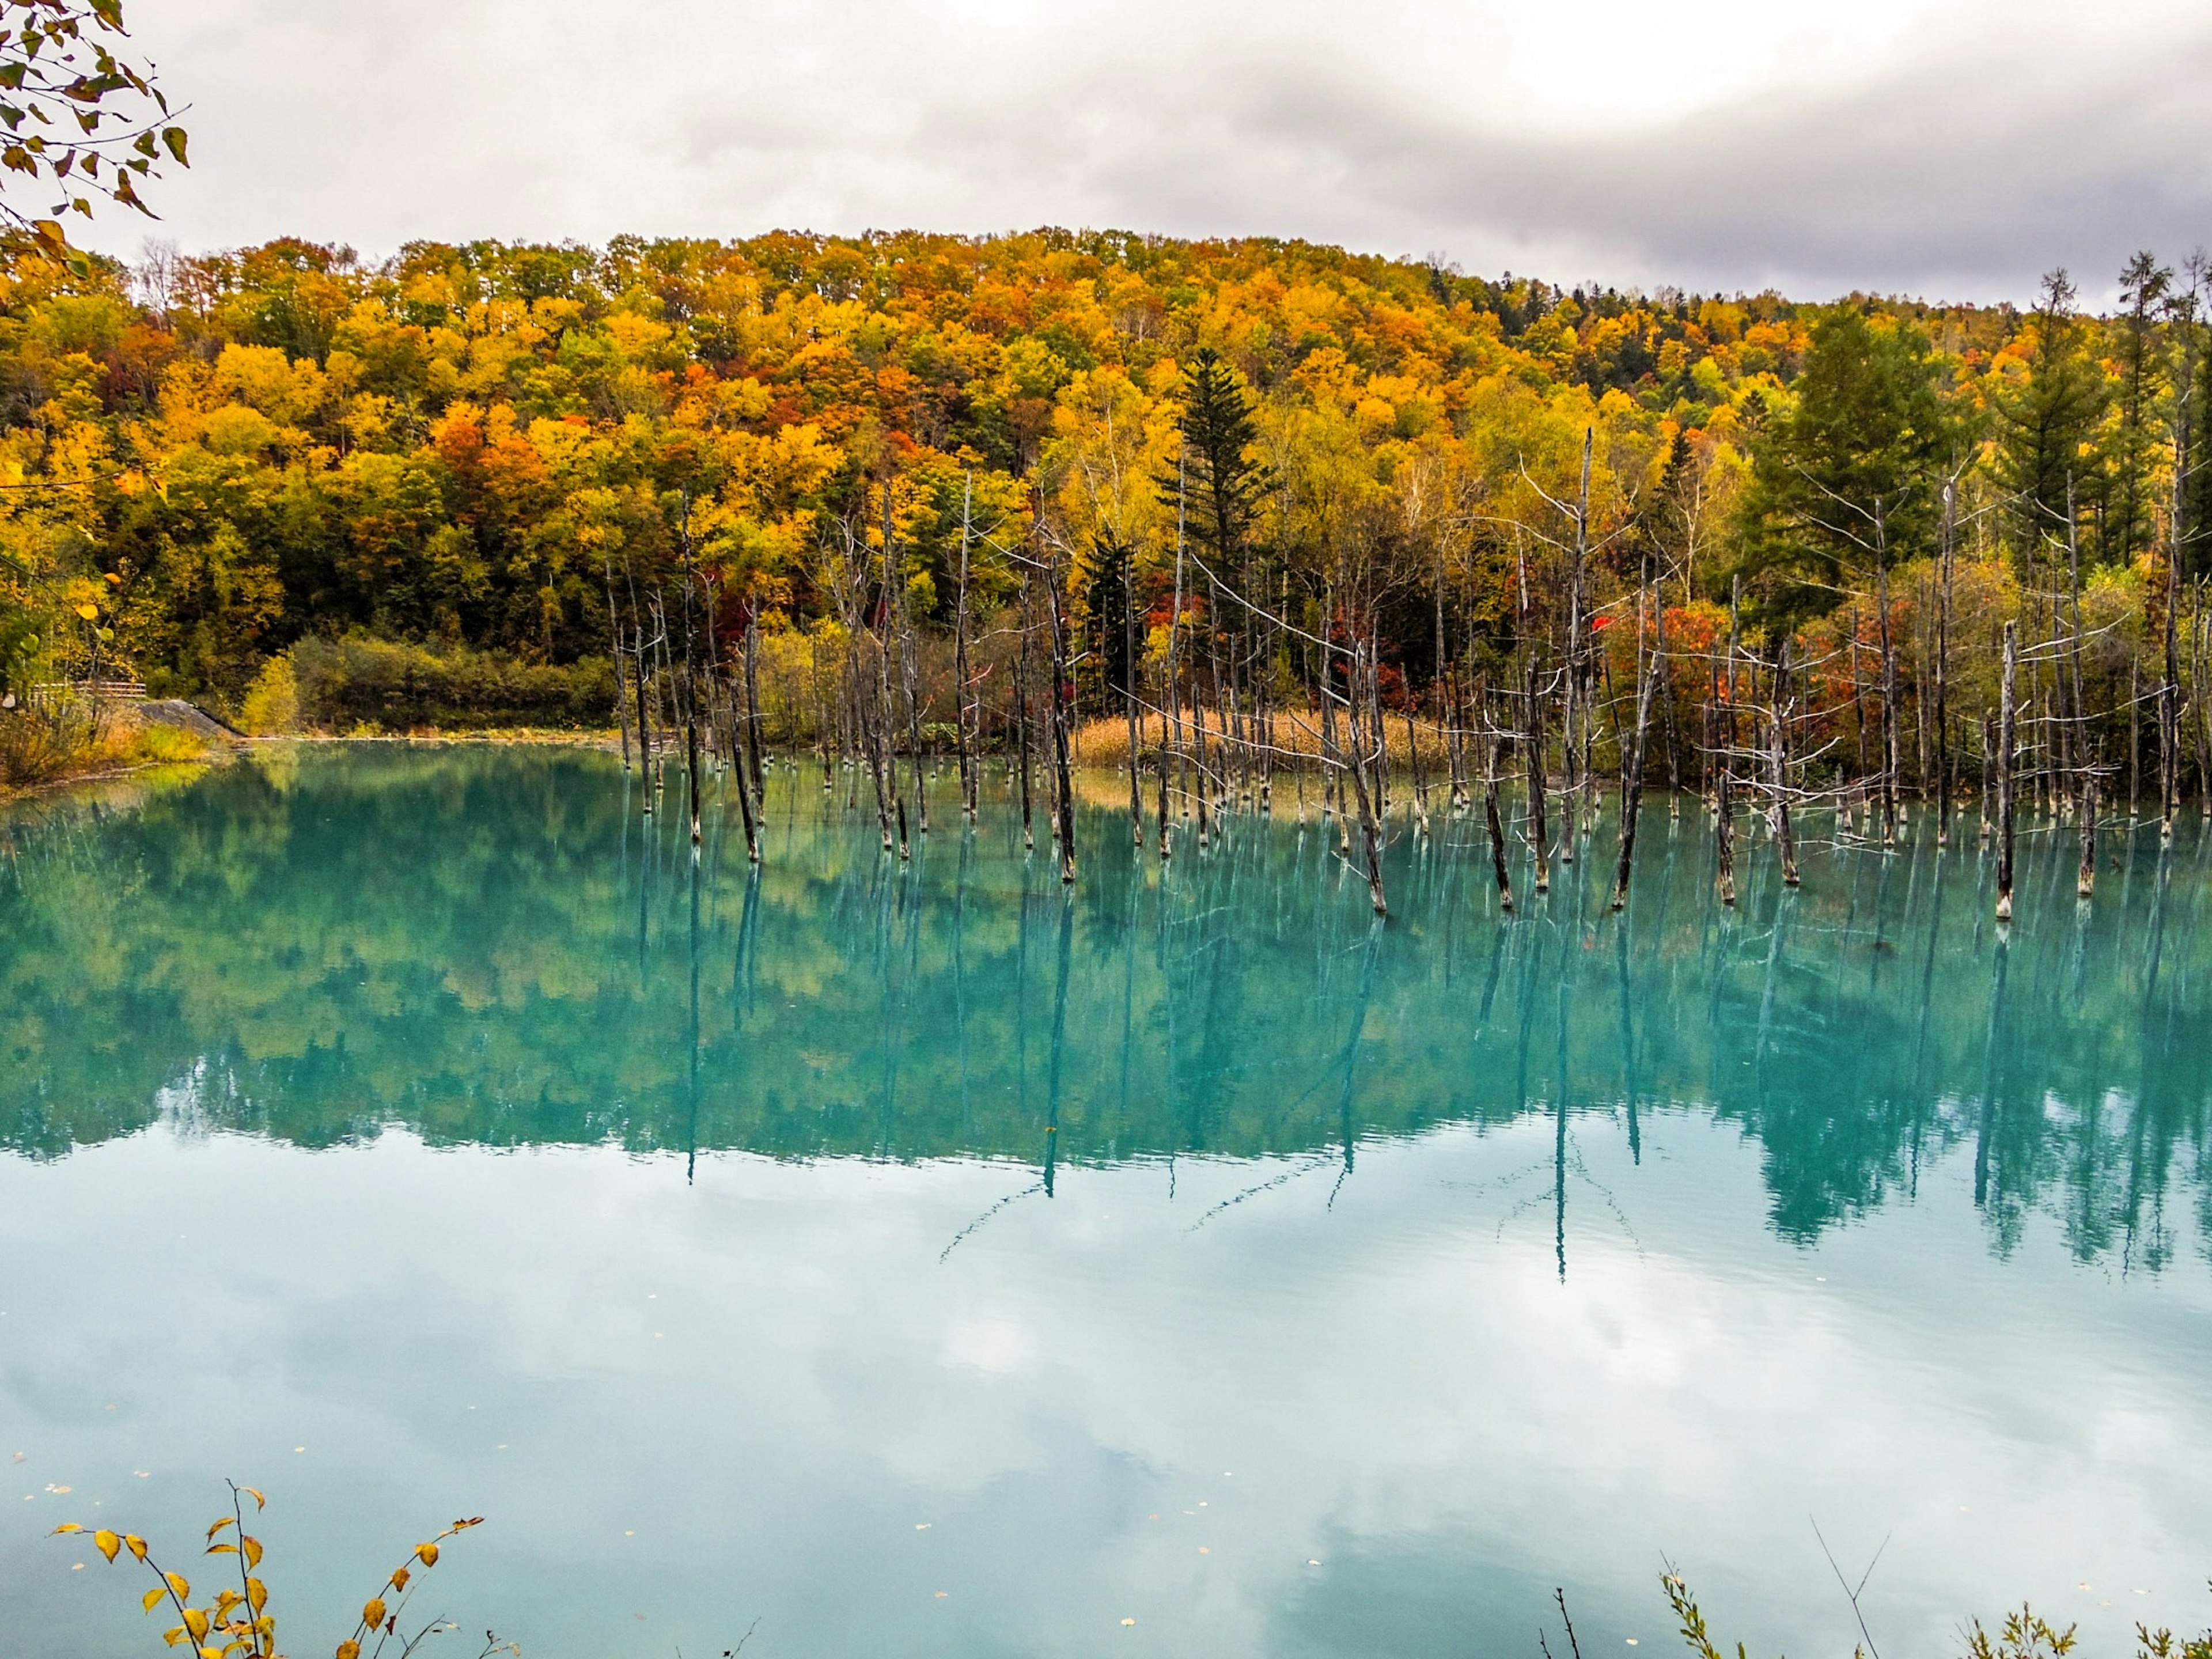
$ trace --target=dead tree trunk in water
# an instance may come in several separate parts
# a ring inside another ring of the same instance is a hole
[[[1355,639],[1346,703],[1347,724],[1352,748],[1350,772],[1360,821],[1367,875],[1374,911],[1377,916],[1387,916],[1388,911],[1380,864],[1380,844],[1376,819],[1365,774],[1369,749],[1367,736],[1363,731],[1358,708],[1367,690],[1362,681],[1364,646]]]
[[[1652,703],[1665,660],[1663,604],[1659,606],[1654,647],[1638,698],[1632,755],[1626,771],[1620,808],[1620,850],[1611,908],[1617,911],[1624,908],[1627,899],[1640,805]]]
[[[1938,848],[1948,846],[1954,805],[1954,782],[1948,712],[1948,654],[1956,538],[1956,477],[1945,481],[1942,494],[1940,586],[1934,669],[1935,743],[1938,810]]]
[[[1076,856],[1073,843],[1074,811],[1073,794],[1070,732],[1072,693],[1066,627],[1061,608],[1061,584],[1056,554],[1047,573],[1053,680],[1051,701],[1056,787],[1056,822],[1062,883],[1072,884],[1076,880]]]
[[[1018,770],[1018,786],[1024,850],[1033,850],[1034,843],[1028,711],[1030,647],[1030,580],[1026,570],[1022,579],[1017,675],[1013,692]]]
[[[603,557],[603,574],[611,631],[612,660],[617,682],[615,701],[620,730],[621,754],[625,774],[630,769],[630,725],[623,644],[623,633],[617,607],[612,583],[611,562]]]
[[[1549,856],[1544,703],[1537,654],[1532,651],[1526,670],[1526,716],[1528,723],[1525,747],[1532,849],[1534,854],[1534,887],[1538,894],[1547,893],[1549,886]]]
[[[978,808],[973,734],[970,730],[971,678],[968,650],[969,616],[969,565],[972,524],[972,472],[964,475],[955,622],[955,659],[957,738],[959,778],[963,814],[972,825]]]
[[[2016,623],[2008,622],[2004,628],[1999,740],[1996,757],[1997,818],[1996,921],[2009,922],[2014,908],[2014,758],[2016,733],[2016,690],[2018,653]]]
[[[1775,793],[1775,828],[1785,886],[1795,888],[1801,883],[1789,797],[1787,732],[1791,706],[1789,691],[1790,642],[1785,635],[1778,648],[1773,700],[1771,750],[1772,787]]]
[[[1883,845],[1887,848],[1896,845],[1898,821],[1898,796],[1901,757],[1897,711],[1899,691],[1899,665],[1892,627],[1884,516],[1878,498],[1875,517],[1878,568],[1879,641],[1882,654],[1882,775],[1881,790]]]
[[[1139,764],[1140,720],[1139,708],[1140,672],[1136,628],[1133,550],[1123,546],[1116,548],[1122,562],[1121,580],[1123,593],[1123,691],[1128,746],[1127,760],[1133,846],[1140,849],[1144,842]]]
[[[757,667],[759,641],[757,600],[749,601],[744,648],[744,669],[746,696],[745,763],[750,771],[752,796],[757,802],[764,802],[764,720],[761,702]]]
[[[1498,769],[1499,740],[1493,732],[1486,740],[1485,781],[1485,816],[1501,910],[1509,914],[1515,908],[1504,836],[1499,808]]]

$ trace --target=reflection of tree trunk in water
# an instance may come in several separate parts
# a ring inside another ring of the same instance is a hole
[[[1340,1099],[1340,1132],[1342,1152],[1342,1167],[1328,1202],[1332,1209],[1338,1191],[1352,1171],[1357,1136],[1354,1123],[1355,1081],[1358,1051],[1371,998],[1373,976],[1381,934],[1380,921],[1370,922],[1364,951],[1359,985],[1351,1024],[1346,1042],[1342,1063],[1343,1078]]]
[[[1126,1125],[1128,1120],[1133,1054],[1133,996],[1139,885],[1137,876],[1142,840],[1133,853],[1124,925],[1124,1027],[1121,1048],[1119,1098],[1121,1123]]]
[[[1993,1134],[1999,1093],[1999,1060],[2002,1027],[2008,974],[2009,940],[2005,930],[2000,930],[1996,943],[1995,974],[1985,1037],[1984,1087],[1978,1128],[1973,1173],[1973,1200],[1977,1208],[1984,1207],[1989,1193]]]
[[[1792,893],[1786,888],[1777,896],[1775,908],[1770,921],[1770,942],[1764,981],[1754,1068],[1755,1085],[1762,1104],[1765,1097],[1765,1060],[1767,1055],[1778,975],[1778,969],[1785,941],[1786,924],[1795,917],[1796,905]]]
[[[1563,948],[1558,996],[1558,1078],[1554,1157],[1555,1248],[1559,1280],[1565,1284],[1567,1269],[1565,1246],[1565,1184],[1570,1088],[1570,1054],[1571,987],[1577,953]]]
[[[957,872],[951,946],[956,1008],[956,1042],[963,1143],[969,1139],[972,1121],[964,996],[964,921],[966,886],[972,837],[963,837]]]
[[[639,879],[637,926],[637,957],[639,992],[641,999],[648,994],[647,949],[648,927],[648,900],[654,849],[650,839],[641,841]]]
[[[2163,933],[2169,882],[2171,859],[2166,844],[2162,841],[2160,851],[2151,914],[2146,973],[2145,1004],[2147,1012],[2156,989],[2162,958]]]
[[[1498,927],[1492,930],[1491,955],[1480,1006],[1475,1036],[1479,1039],[1490,1019],[1501,975],[1507,930]]]
[[[1027,969],[1030,922],[1029,866],[1024,860],[1018,894],[1018,908],[1015,998],[1017,1079],[1017,1111],[1023,1119],[1026,1118],[1028,981]]]
[[[1528,1106],[1529,1085],[1529,1057],[1533,1035],[1534,1004],[1536,969],[1541,957],[1543,933],[1533,935],[1534,943],[1524,947],[1517,997],[1518,1018],[1516,1047],[1516,1091],[1514,1116],[1516,1121]]]
[[[1060,905],[1054,1012],[1048,1066],[1048,1122],[1046,1127],[1042,1182],[1047,1198],[1053,1197],[1060,1103],[1066,1029],[1066,1005],[1072,954],[1073,904],[1070,896],[1063,895]]]
[[[1614,932],[1622,1058],[1628,1141],[1632,1163],[1640,1164],[1640,1134],[1636,1068],[1636,1048],[1631,992],[1631,956],[1628,921],[1625,917]]]
[[[701,1089],[700,934],[701,931],[701,871],[699,860],[694,860],[690,870],[689,916],[689,1014],[687,1032],[689,1055],[686,1180],[689,1186],[695,1177]]]
[[[1914,1070],[1916,1121],[1923,1091],[1923,1066],[1932,1008],[1934,1004],[1933,982],[1942,915],[1943,890],[1946,860],[1936,860],[1932,890],[1929,901],[1930,918],[1924,957]]]

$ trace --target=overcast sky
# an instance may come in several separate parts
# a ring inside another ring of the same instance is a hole
[[[2173,259],[2212,235],[2212,18],[2204,0],[1589,0],[1571,8],[1530,0],[130,0],[128,16],[173,98],[191,100],[194,168],[161,186],[159,228],[110,217],[88,240],[131,253],[149,229],[192,252],[295,233],[382,255],[412,238],[599,240],[619,232],[733,237],[778,227],[839,232],[907,227],[975,232],[1045,225],[1305,237],[1393,255],[1443,254],[1472,271],[1825,296],[1857,287],[1954,298],[2024,297],[2042,270],[2063,262],[2095,300],[2138,246]]]

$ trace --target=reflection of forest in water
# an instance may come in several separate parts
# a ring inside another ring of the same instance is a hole
[[[2077,1255],[2148,1267],[2212,1237],[2212,1039],[2191,1014],[2206,999],[2205,841],[2191,830],[2164,857],[2148,830],[2077,911],[2070,839],[2023,842],[2021,920],[2001,943],[1990,920],[1987,863],[1973,847],[1815,857],[1800,894],[1783,893],[1765,847],[1753,849],[1738,910],[1715,903],[1704,816],[1651,810],[1627,915],[1607,915],[1587,858],[1501,925],[1474,823],[1391,849],[1392,921],[1382,928],[1316,825],[1243,818],[1211,854],[1132,858],[1126,817],[1091,811],[1081,821],[1083,879],[1070,896],[1002,808],[966,836],[946,811],[911,866],[881,856],[871,811],[846,812],[803,773],[772,783],[766,864],[756,878],[714,824],[698,874],[673,819],[644,821],[612,761],[573,751],[392,748],[272,752],[126,806],[54,808],[15,819],[0,902],[5,1038],[0,1044],[0,1146],[43,1157],[138,1129],[165,1112],[321,1147],[404,1122],[435,1143],[612,1143],[634,1151],[738,1148],[782,1157],[985,1155],[1051,1164],[1189,1153],[1237,1157],[1328,1152],[1353,1164],[1362,1138],[1547,1113],[1578,1134],[1615,1133],[1634,1151],[1651,1112],[1698,1110],[1737,1124],[1760,1148],[1773,1225],[1794,1238],[1909,1192],[1932,1159],[1966,1155],[1995,1245],[2008,1249],[2032,1209],[2051,1214]]]

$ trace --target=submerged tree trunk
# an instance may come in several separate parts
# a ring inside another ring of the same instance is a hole
[[[1999,739],[1996,758],[1997,803],[1996,920],[2008,923],[2014,910],[2014,758],[2016,732],[2016,684],[2018,664],[2017,624],[2008,621],[2004,627]]]
[[[1550,876],[1544,702],[1536,654],[1532,652],[1526,671],[1527,733],[1525,744],[1531,842],[1534,857],[1534,887],[1540,895],[1548,891]]]
[[[1778,648],[1773,702],[1771,750],[1771,779],[1775,801],[1774,823],[1785,886],[1795,888],[1801,883],[1789,795],[1787,732],[1791,707],[1789,692],[1790,642],[1785,635]]]
[[[1484,813],[1501,910],[1510,914],[1515,908],[1504,836],[1498,803],[1498,739],[1493,732],[1486,744]]]
[[[1652,704],[1665,659],[1663,609],[1662,605],[1649,664],[1638,696],[1632,750],[1625,771],[1620,810],[1619,857],[1611,906],[1616,912],[1625,907],[1627,899],[1640,805]]]

